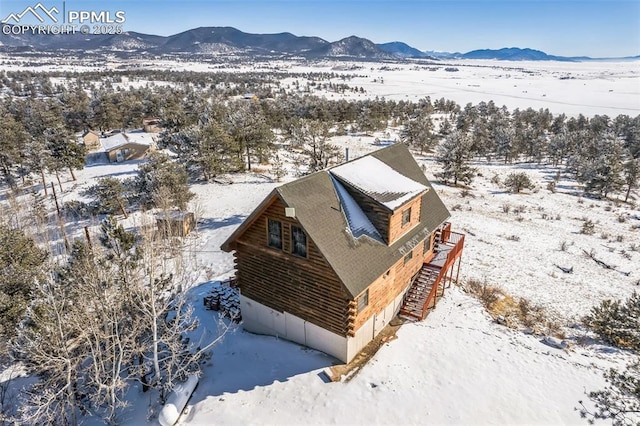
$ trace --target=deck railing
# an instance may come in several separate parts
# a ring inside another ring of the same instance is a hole
[[[443,241],[442,244],[454,245],[447,254],[446,259],[435,280],[427,298],[424,303],[422,311],[422,319],[424,319],[432,303],[435,307],[435,301],[440,282],[446,275],[449,269],[460,255],[464,246],[464,234],[453,232],[447,234],[447,241]]]

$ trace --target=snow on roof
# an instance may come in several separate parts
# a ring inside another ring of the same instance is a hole
[[[331,169],[329,173],[367,195],[388,208],[394,210],[418,194],[427,190],[427,187],[401,174],[386,164],[372,156],[367,156]]]
[[[382,242],[382,238],[377,230],[357,203],[344,187],[333,177],[330,178],[335,188],[348,223],[350,233],[356,238],[365,235]]]
[[[147,145],[152,146],[155,142],[155,134],[145,132],[141,130],[133,130],[135,131],[126,132],[126,136],[127,136],[130,142],[139,144],[143,145]]]
[[[100,142],[105,151],[109,151],[126,144],[129,143],[128,139],[121,133],[117,133],[117,134],[110,136],[106,138],[100,138]]]
[[[115,134],[106,138],[101,138],[100,142],[105,151],[110,151],[124,145],[131,143],[150,146],[156,142],[153,134],[147,133],[140,130],[136,130],[128,132]]]

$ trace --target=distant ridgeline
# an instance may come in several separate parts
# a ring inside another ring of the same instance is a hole
[[[354,36],[331,42],[318,37],[297,36],[290,33],[264,34],[256,34],[246,33],[232,27],[200,27],[169,36],[159,36],[127,31],[117,34],[87,34],[77,31],[67,34],[40,34],[24,30],[20,25],[2,24],[2,35],[0,39],[0,51],[17,52],[41,51],[54,52],[61,55],[67,52],[111,52],[123,56],[141,53],[160,55],[182,54],[203,55],[227,55],[257,57],[291,57],[313,59],[325,58],[371,60],[387,60],[420,59],[433,61],[451,59],[489,59],[515,61],[584,61],[593,59],[586,57],[565,57],[549,55],[538,50],[515,48],[505,48],[497,50],[476,50],[465,53],[422,51],[399,41],[376,44],[367,39]],[[638,59],[638,57],[619,59]]]

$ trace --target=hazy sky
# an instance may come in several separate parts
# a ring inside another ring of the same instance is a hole
[[[66,0],[66,10],[122,10],[126,12],[125,30],[162,35],[170,35],[200,26],[232,26],[246,32],[261,33],[291,32],[297,35],[313,35],[332,41],[351,35],[365,37],[375,42],[402,41],[422,50],[455,51],[464,52],[480,48],[529,47],[557,55],[604,57],[640,55],[640,0],[599,0],[593,1],[571,0],[558,1],[546,0],[465,0],[422,1],[314,0],[247,1],[243,0],[178,0],[128,1],[110,0],[94,1]],[[28,1],[0,0],[0,20],[12,12],[20,12],[27,6],[36,4],[38,0]],[[61,7],[62,0],[40,0],[47,7]]]

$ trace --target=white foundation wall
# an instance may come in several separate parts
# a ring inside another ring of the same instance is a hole
[[[379,333],[397,313],[402,303],[403,294],[400,295],[379,313],[373,316],[358,329],[354,337],[343,337],[315,325],[289,313],[283,313],[266,306],[240,294],[240,299],[243,327],[247,331],[259,334],[272,335],[316,349],[333,356],[342,361],[347,363]]]
[[[317,326],[291,314],[277,311],[240,294],[240,303],[244,329],[250,332],[261,334],[272,335],[282,338],[319,350],[335,357],[343,362],[347,362],[347,338],[343,337]]]

